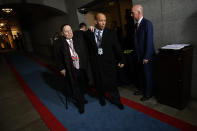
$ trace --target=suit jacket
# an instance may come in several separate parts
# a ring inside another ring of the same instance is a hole
[[[66,69],[66,79],[70,82],[71,86],[75,84],[75,72],[73,64],[71,57],[71,56],[68,44],[65,38],[62,36],[57,40],[55,41],[54,46],[54,59],[55,59],[58,70],[61,71],[62,69]],[[84,41],[82,36],[80,35],[74,35],[72,39],[73,39],[73,45],[78,55],[79,59],[80,69],[86,69],[87,65],[87,59],[88,61],[87,55],[84,55],[84,52],[87,52],[84,47]]]
[[[90,54],[89,56],[95,85],[97,88],[101,88],[102,87],[108,90],[113,90],[113,87],[116,87],[116,73],[117,64],[120,63],[124,63],[124,60],[123,55],[121,51],[120,46],[118,42],[117,36],[115,31],[105,28],[102,35],[102,41],[100,46],[103,50],[103,54],[101,55],[98,54],[98,49],[97,45],[95,41],[95,37],[93,32],[89,31],[87,32],[87,36],[89,40],[88,45],[88,49]]]
[[[135,38],[135,49],[137,56],[138,62],[142,62],[143,58],[144,59],[152,60],[153,56],[154,56],[155,52],[153,41],[153,28],[152,23],[148,20],[144,18],[143,18],[137,30],[136,29]]]

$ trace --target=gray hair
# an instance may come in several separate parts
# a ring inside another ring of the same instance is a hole
[[[134,5],[137,9],[138,12],[143,13],[143,6],[139,4],[135,5]]]

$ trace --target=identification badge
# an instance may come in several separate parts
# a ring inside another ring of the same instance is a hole
[[[103,55],[103,49],[102,48],[98,48],[98,53],[99,55]]]

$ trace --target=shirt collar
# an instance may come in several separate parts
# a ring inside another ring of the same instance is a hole
[[[71,39],[66,39],[66,40],[70,45],[70,40],[73,40]]]
[[[100,30],[95,27],[95,33],[98,33],[99,30],[102,34],[103,32],[103,30]]]
[[[143,18],[143,16],[142,16],[137,23],[140,24]]]

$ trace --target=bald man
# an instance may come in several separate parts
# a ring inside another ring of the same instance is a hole
[[[139,100],[143,101],[148,100],[152,95],[153,82],[152,73],[152,68],[153,58],[155,54],[155,51],[153,41],[153,26],[151,22],[145,18],[143,16],[143,7],[140,5],[134,5],[131,10],[131,16],[135,19],[136,23],[135,30],[135,50],[137,58],[137,74],[138,82],[137,87],[138,85],[138,90],[133,94],[138,95],[143,95],[141,99]]]
[[[123,55],[120,48],[117,37],[116,32],[105,27],[106,25],[106,15],[102,13],[99,13],[95,15],[95,27],[94,32],[89,31],[87,32],[87,36],[89,39],[88,48],[89,48],[91,68],[92,68],[92,72],[94,80],[94,86],[96,87],[98,94],[99,102],[102,107],[106,104],[105,99],[105,93],[108,92],[110,93],[110,101],[111,103],[116,105],[119,109],[123,109],[124,108],[120,100],[120,95],[117,88],[116,68],[123,68],[124,64],[124,60]]]

